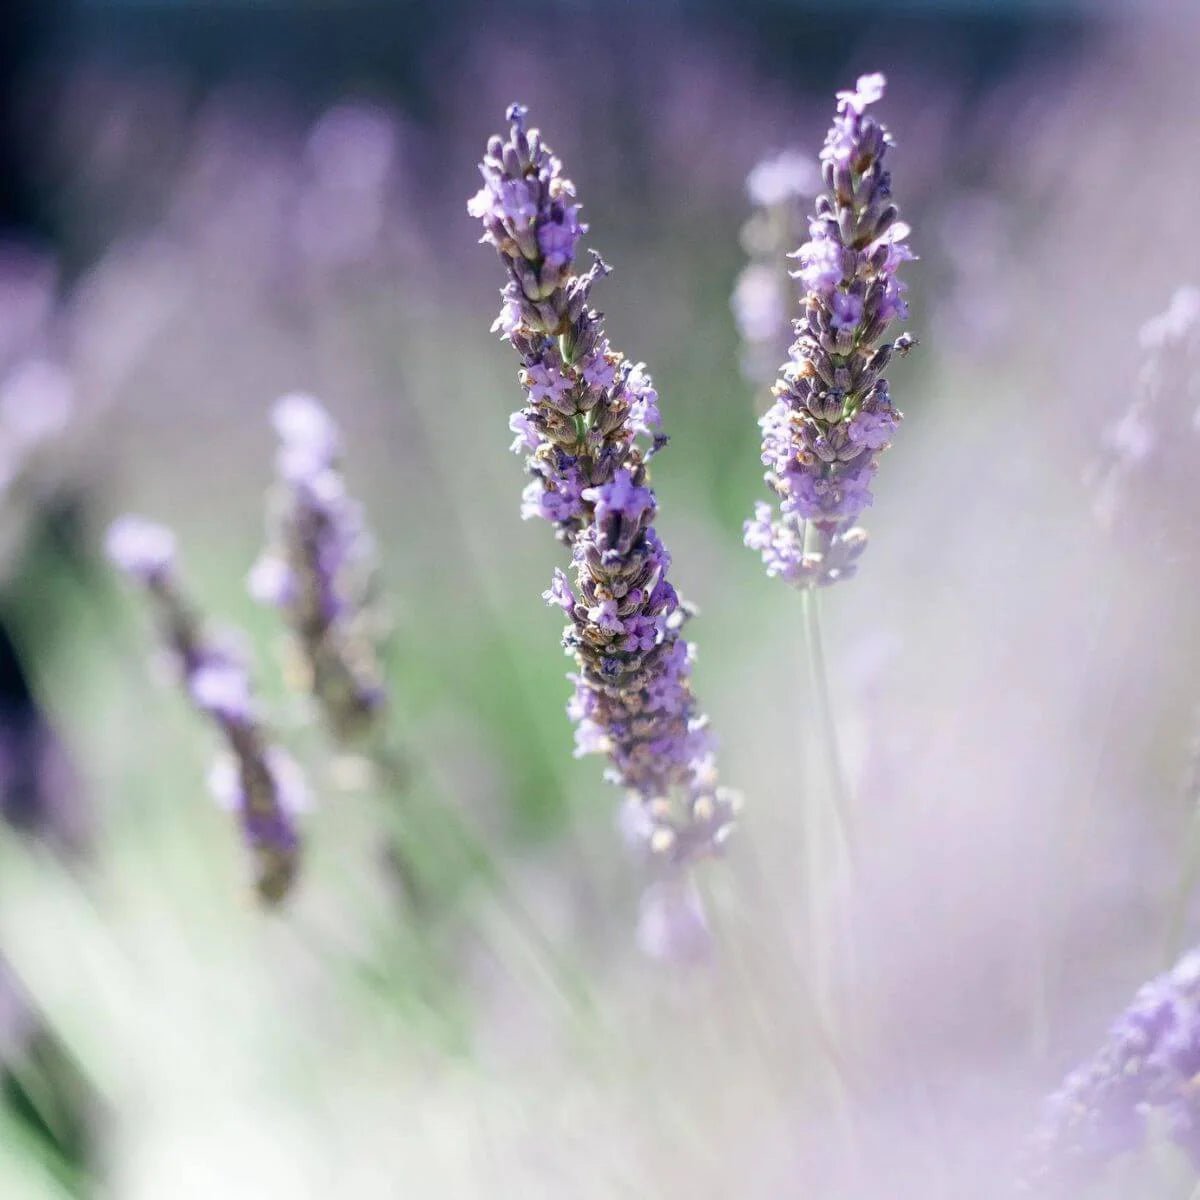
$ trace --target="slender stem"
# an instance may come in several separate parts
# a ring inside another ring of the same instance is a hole
[[[848,856],[853,857],[855,843],[851,805],[837,727],[830,696],[820,621],[819,594],[815,588],[806,588],[802,594],[810,669],[824,752],[826,757],[835,818]]]
[[[828,878],[841,876],[843,867],[852,859],[853,841],[850,828],[848,791],[828,685],[816,590],[810,587],[802,592],[808,663],[812,685],[812,697],[818,711],[818,732],[828,777],[828,791],[810,789],[804,808],[805,818],[804,841],[806,861],[807,910],[810,931],[811,987],[818,1030],[827,1055],[835,1065],[832,1075],[838,1118],[853,1170],[857,1161],[857,1140],[854,1125],[852,1097],[847,1084],[843,1053],[847,1026],[839,1011],[836,960],[838,948],[849,952],[851,942],[835,930],[837,914],[830,912]],[[827,795],[832,803],[823,804],[822,796]]]

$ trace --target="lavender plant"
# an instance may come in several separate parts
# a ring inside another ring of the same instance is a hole
[[[894,354],[906,355],[916,341],[905,333],[891,342],[879,342],[892,321],[908,314],[898,267],[914,257],[903,241],[909,232],[891,198],[890,174],[883,165],[892,137],[866,110],[884,95],[883,75],[861,76],[854,91],[838,93],[838,111],[820,156],[825,190],[817,199],[809,240],[794,253],[801,265],[796,274],[805,288],[804,314],[795,324],[796,338],[773,391],[777,399],[762,420],[765,480],[778,497],[778,511],[764,501],[745,525],[745,545],[760,552],[768,573],[801,588],[828,585],[852,576],[866,543],[866,533],[855,522],[872,500],[870,484],[902,416],[892,405],[884,370]]]
[[[219,804],[236,814],[253,862],[256,891],[264,902],[275,903],[284,898],[294,884],[302,845],[296,817],[308,804],[307,791],[298,767],[286,752],[272,742],[257,713],[247,669],[231,649],[208,636],[181,589],[177,575],[175,538],[168,529],[136,516],[124,516],[112,524],[107,537],[107,552],[113,563],[144,588],[157,611],[164,641],[174,659],[185,689],[195,707],[215,723],[226,743],[228,753],[214,764],[208,783]]]
[[[759,161],[746,178],[746,192],[755,209],[741,231],[741,241],[749,260],[739,274],[731,298],[731,307],[742,344],[741,367],[744,376],[754,385],[765,386],[774,380],[779,361],[787,356],[791,332],[790,312],[797,299],[797,285],[787,268],[786,254],[801,240],[806,226],[805,203],[818,192],[821,177],[816,162],[801,152],[789,150]]]
[[[1026,1189],[1080,1185],[1099,1176],[1115,1159],[1144,1147],[1153,1117],[1159,1116],[1167,1133],[1200,1171],[1200,1097],[1194,1083],[1200,1071],[1200,950],[1185,955],[1171,970],[1145,984],[1111,1028],[1105,1042],[1096,1055],[1070,1074],[1046,1103],[1042,1122],[1031,1144],[1025,1180]]]
[[[1156,511],[1144,512],[1147,488],[1157,495],[1174,496],[1179,486],[1186,486],[1195,469],[1192,435],[1200,434],[1200,288],[1186,284],[1176,289],[1166,310],[1145,323],[1138,334],[1145,355],[1133,402],[1121,418],[1106,430],[1102,458],[1093,471],[1095,515],[1103,526],[1110,529],[1122,523],[1122,515],[1141,525],[1147,517],[1160,524],[1166,505],[1158,505]]]
[[[609,269],[597,255],[586,272],[576,271],[576,248],[584,231],[574,187],[536,129],[527,129],[522,105],[510,106],[508,138],[492,137],[480,167],[485,184],[467,205],[509,273],[500,315],[493,327],[518,353],[527,403],[512,416],[513,451],[524,454],[531,480],[523,495],[522,516],[547,520],[572,553],[572,577],[558,569],[544,598],[568,617],[563,646],[576,664],[569,713],[576,724],[576,754],[603,753],[610,759],[609,778],[628,793],[626,829],[634,840],[668,863],[683,864],[718,852],[732,829],[737,803],[734,793],[718,784],[711,735],[691,690],[693,648],[682,632],[690,612],[668,580],[670,557],[653,527],[658,504],[649,483],[648,462],[663,445],[657,392],[643,364],[632,364],[608,342],[601,316],[589,304],[592,287]]]
[[[348,495],[340,469],[341,446],[339,432],[325,409],[311,395],[289,394],[277,401],[272,418],[281,442],[277,457],[277,487],[271,512],[269,545],[250,573],[249,589],[256,600],[279,608],[294,637],[303,677],[335,734],[343,740],[365,732],[375,725],[387,699],[376,647],[375,619],[371,604],[375,575],[375,552],[360,506]]]
[[[52,497],[66,494],[77,486],[69,468],[71,458],[63,449],[86,421],[86,406],[81,403],[74,369],[68,369],[69,332],[68,308],[59,298],[59,268],[52,259],[0,239],[0,500],[0,571],[4,571],[32,536]]]
[[[1159,557],[1186,560],[1191,554],[1192,531],[1190,510],[1184,505],[1185,518],[1182,528],[1171,523],[1180,497],[1194,494],[1196,440],[1200,426],[1200,288],[1186,284],[1175,290],[1166,310],[1145,322],[1139,331],[1139,347],[1145,352],[1132,402],[1122,417],[1105,430],[1102,455],[1091,471],[1094,513],[1099,524],[1110,533],[1137,530],[1132,545],[1151,548]],[[1200,791],[1196,779],[1200,729],[1197,725],[1190,753],[1191,760],[1182,791],[1193,815],[1165,937],[1168,959],[1178,954],[1188,904],[1200,867]]]

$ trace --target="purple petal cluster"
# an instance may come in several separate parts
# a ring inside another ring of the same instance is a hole
[[[667,577],[671,560],[653,528],[658,505],[648,480],[647,461],[662,445],[658,396],[643,364],[631,364],[610,346],[599,314],[588,304],[592,286],[609,269],[598,259],[583,273],[575,268],[579,240],[584,231],[574,187],[536,129],[526,129],[524,108],[513,105],[507,139],[492,137],[481,165],[484,186],[467,207],[483,223],[482,241],[496,247],[509,276],[495,330],[519,353],[526,404],[510,421],[514,451],[524,454],[531,480],[523,495],[522,516],[547,520],[572,552],[572,575],[559,571],[544,597],[568,617],[563,644],[576,663],[569,712],[576,725],[577,754],[604,753],[610,760],[609,778],[630,794],[638,819],[628,824],[640,844],[678,864],[716,852],[732,828],[737,798],[716,782],[711,736],[691,690],[693,649],[682,633],[688,611]]]
[[[1113,1026],[1099,1053],[1068,1076],[1058,1090],[1047,1100],[1041,1126],[1031,1146],[1027,1182],[1032,1188],[1061,1185],[1074,1187],[1098,1176],[1109,1162],[1144,1145],[1152,1115],[1158,1113],[1167,1132],[1200,1171],[1200,1092],[1194,1083],[1200,1073],[1200,951],[1191,951],[1169,971],[1143,986]]]
[[[297,767],[283,750],[273,744],[256,711],[250,679],[244,663],[227,647],[209,638],[183,595],[177,577],[175,539],[168,529],[139,517],[125,516],[113,523],[107,536],[107,549],[112,562],[146,589],[158,612],[165,640],[179,667],[184,687],[195,707],[213,721],[223,735],[228,753],[214,768],[209,781],[217,800],[236,814],[254,861],[256,889],[264,901],[277,902],[291,889],[299,864],[301,844],[296,817],[307,804],[307,793]]]
[[[800,264],[794,273],[805,289],[803,316],[795,323],[796,337],[773,391],[776,400],[761,422],[765,479],[778,498],[778,509],[761,504],[746,525],[745,544],[761,553],[768,573],[801,587],[829,584],[852,576],[867,538],[855,521],[872,501],[871,485],[881,452],[887,448],[902,416],[892,405],[883,371],[895,353],[906,354],[915,343],[906,333],[892,342],[880,342],[891,321],[908,315],[899,266],[914,257],[904,242],[908,232],[891,197],[890,175],[883,165],[891,136],[866,110],[882,96],[885,82],[881,74],[860,77],[855,91],[838,93],[838,111],[820,156],[824,191],[818,196],[807,240],[793,256]]]
[[[377,655],[369,601],[374,579],[375,554],[360,505],[348,495],[340,468],[341,438],[327,411],[311,396],[291,393],[277,401],[272,418],[281,443],[277,454],[278,494],[271,521],[270,544],[250,573],[249,588],[256,600],[278,607],[296,639],[309,687],[338,737],[350,737],[370,727],[382,709],[386,696]]]

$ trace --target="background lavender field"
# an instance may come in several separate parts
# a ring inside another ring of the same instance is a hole
[[[994,9],[791,5],[611,7],[533,4],[390,11],[182,6],[29,6],[4,75],[0,272],[0,1038],[0,1197],[234,1197],[1007,1197],[1041,1101],[1166,957],[1196,798],[1188,783],[1198,705],[1193,392],[1161,409],[1180,466],[1130,501],[1113,529],[1097,518],[1096,465],[1139,383],[1139,327],[1200,273],[1196,235],[1199,16],[1185,6]],[[596,288],[614,346],[653,369],[671,442],[653,468],[676,583],[698,606],[696,687],[720,737],[723,775],[745,794],[745,816],[725,858],[700,873],[716,940],[704,962],[650,962],[634,942],[641,877],[616,832],[617,797],[594,760],[572,758],[559,623],[539,598],[564,553],[543,528],[518,518],[522,473],[505,423],[520,399],[511,352],[490,333],[502,274],[465,209],[483,147],[516,97],[564,160],[613,275]],[[819,150],[837,88],[885,70],[895,192],[913,229],[909,327],[923,344],[891,377],[905,422],[880,471],[861,576],[822,597],[831,686],[855,801],[859,854],[852,870],[806,857],[804,808],[828,786],[814,737],[798,595],[764,576],[740,529],[762,492],[756,386],[744,379],[729,297],[744,261],[745,175],[766,153]],[[280,625],[244,589],[263,537],[275,397],[298,388],[319,395],[344,429],[347,477],[376,531],[389,618],[390,721],[410,769],[402,789],[376,787],[352,756],[335,754],[284,677]],[[236,836],[204,785],[214,743],[154,656],[151,621],[101,555],[107,522],[132,509],[173,526],[193,594],[222,623],[247,632],[259,688],[315,791],[304,879],[282,912],[260,912],[248,891]],[[843,938],[835,1057],[817,1019],[806,901],[812,880]],[[1196,1182],[1181,1155],[1156,1147],[1079,1196],[1185,1199]],[[383,848],[391,836],[409,848],[421,896],[415,904]],[[1178,947],[1200,934],[1200,907],[1184,910]]]

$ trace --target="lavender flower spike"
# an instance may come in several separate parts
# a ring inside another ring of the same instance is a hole
[[[819,189],[821,179],[817,161],[792,149],[761,161],[748,174],[745,188],[755,209],[739,235],[749,260],[738,276],[730,301],[742,345],[741,365],[743,376],[758,387],[773,383],[780,359],[786,357],[791,339],[791,309],[797,298],[797,284],[788,271],[786,253],[800,240],[807,225],[806,206]]]
[[[1166,1132],[1200,1171],[1200,1095],[1195,1082],[1200,1071],[1200,951],[1192,950],[1169,971],[1143,986],[1127,1009],[1113,1025],[1103,1046],[1091,1060],[1074,1070],[1046,1103],[1042,1123],[1029,1149],[1025,1186],[1031,1190],[1062,1186],[1074,1189],[1098,1176],[1109,1162],[1144,1145],[1152,1112],[1162,1113]]]
[[[277,500],[271,515],[270,545],[251,571],[248,583],[255,600],[278,607],[294,635],[307,684],[338,737],[347,739],[371,727],[387,699],[378,660],[370,601],[375,579],[374,544],[365,526],[361,508],[347,493],[339,467],[341,449],[339,432],[324,408],[311,396],[290,393],[277,401],[272,415],[279,438]]]
[[[575,693],[567,709],[577,725],[577,753],[605,753],[612,764],[606,775],[629,794],[633,818],[625,825],[639,843],[668,862],[680,864],[717,852],[731,830],[738,799],[717,783],[711,738],[691,690],[693,649],[682,634],[688,612],[667,578],[670,560],[653,527],[658,502],[649,485],[647,462],[667,440],[659,433],[658,396],[642,364],[633,365],[609,345],[600,316],[588,303],[592,285],[609,270],[598,257],[587,272],[576,271],[576,250],[584,230],[573,185],[536,130],[526,129],[524,108],[512,105],[508,138],[492,137],[481,165],[484,186],[468,205],[509,272],[501,313],[495,327],[519,354],[526,405],[512,417],[513,450],[524,454],[532,481],[524,492],[523,516],[548,520],[572,553],[572,577],[559,570],[544,597],[568,617],[563,645],[576,664]]]
[[[827,585],[852,576],[867,537],[855,521],[872,501],[870,483],[902,415],[892,405],[883,371],[894,354],[906,355],[916,341],[905,333],[892,342],[878,342],[894,318],[907,316],[899,265],[915,257],[903,242],[908,233],[891,198],[890,175],[882,163],[893,139],[866,110],[883,95],[885,79],[879,74],[860,77],[855,91],[838,93],[838,111],[820,156],[825,191],[817,198],[809,239],[794,255],[801,267],[794,274],[805,288],[804,313],[795,324],[796,338],[773,390],[776,400],[762,420],[765,480],[779,498],[778,512],[763,502],[745,528],[746,545],[760,552],[768,573],[802,588]]]
[[[1134,398],[1120,420],[1105,430],[1102,460],[1091,471],[1095,487],[1094,510],[1099,523],[1106,529],[1142,527],[1160,523],[1178,489],[1188,488],[1194,480],[1196,436],[1200,434],[1200,286],[1182,285],[1173,293],[1167,310],[1145,322],[1139,333],[1140,346],[1145,353]]]
[[[218,801],[237,814],[254,861],[256,889],[264,902],[278,902],[290,891],[298,868],[301,845],[295,815],[307,805],[307,793],[297,767],[283,750],[273,745],[257,715],[247,669],[229,649],[208,638],[178,585],[174,536],[167,529],[139,517],[124,516],[111,525],[106,544],[111,561],[145,588],[156,608],[166,642],[178,666],[184,687],[195,707],[214,722],[224,737],[230,755],[216,765],[209,782]]]

